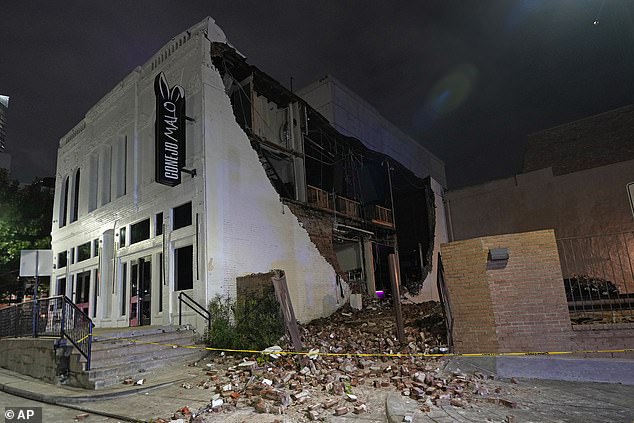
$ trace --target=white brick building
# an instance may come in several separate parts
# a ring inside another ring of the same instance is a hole
[[[329,257],[335,237],[348,239],[355,234],[383,239],[393,238],[394,230],[384,190],[373,201],[352,201],[344,195],[352,191],[334,180],[317,187],[308,170],[320,163],[309,156],[308,143],[328,154],[327,137],[340,137],[317,112],[269,77],[247,65],[210,17],[171,40],[146,63],[138,67],[86,113],[85,118],[61,139],[58,155],[52,236],[54,271],[51,294],[66,294],[101,327],[178,324],[178,294],[184,292],[204,306],[217,294],[235,297],[238,277],[284,269],[296,317],[303,322],[330,314],[343,303],[348,290],[336,273],[336,258]],[[154,80],[162,73],[170,87],[181,86],[186,102],[186,146],[180,184],[171,187],[156,182],[157,97]],[[301,210],[323,214],[329,234],[316,236],[312,223],[291,210]],[[365,256],[348,267],[360,266],[367,275],[374,271],[372,258]],[[186,309],[183,321],[203,326],[197,315]],[[355,144],[356,154],[365,159],[378,155]],[[436,220],[444,232],[443,212],[438,210]],[[322,140],[309,132],[319,123]],[[233,58],[232,71],[220,68]],[[343,154],[341,144],[334,142],[336,154]],[[359,236],[352,240],[360,245],[367,241]],[[439,241],[432,235],[430,249]],[[324,246],[315,246],[325,238]]]
[[[236,123],[222,79],[210,61],[211,41],[226,42],[223,32],[211,19],[207,19],[175,38],[129,75],[89,111],[83,120],[60,141],[52,237],[52,246],[55,256],[54,293],[64,293],[88,312],[98,326],[125,326],[137,324],[169,324],[177,321],[177,293],[182,289],[203,305],[216,294],[234,295],[236,276],[278,269],[286,271],[290,292],[298,319],[305,321],[331,313],[340,301],[334,270],[319,253],[295,217],[279,199],[245,134]],[[184,174],[180,185],[171,187],[154,183],[154,128],[155,110],[154,77],[163,71],[170,85],[179,84],[184,88],[187,104],[187,138],[186,169],[196,169],[196,177]]]

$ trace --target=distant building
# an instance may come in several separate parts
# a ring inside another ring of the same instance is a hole
[[[444,163],[432,153],[419,141],[413,139],[382,116],[376,109],[331,75],[328,75],[297,91],[298,95],[304,99],[327,119],[337,131],[344,135],[353,137],[359,140],[368,148],[389,155],[412,171],[421,179],[430,176],[446,188],[446,176]]]
[[[449,191],[447,195],[451,217],[451,224],[454,241],[476,237],[553,228],[557,238],[611,233],[634,230],[634,220],[628,196],[627,184],[634,181],[634,106],[630,105],[565,124],[529,135],[524,161],[523,172],[513,177],[500,179],[477,185]]]
[[[328,315],[345,302],[351,290],[373,292],[389,288],[386,255],[394,249],[395,231],[391,194],[395,195],[397,227],[415,221],[406,244],[417,244],[423,264],[404,264],[412,273],[417,265],[420,279],[433,275],[431,258],[437,254],[437,231],[445,233],[442,206],[438,210],[435,191],[440,183],[418,177],[394,158],[373,150],[354,138],[341,134],[315,109],[253,65],[233,47],[210,17],[171,40],[144,64],[137,68],[85,114],[85,118],[61,139],[58,154],[52,237],[54,256],[53,294],[66,294],[101,327],[179,323],[179,295],[185,293],[204,306],[216,295],[240,297],[242,281],[277,268],[285,272],[296,317],[303,322]],[[181,320],[202,327],[202,321],[186,306]]]
[[[11,156],[7,152],[7,135],[6,131],[7,125],[7,120],[9,101],[9,97],[5,95],[0,95],[0,169],[5,169],[10,172]]]
[[[452,191],[447,193],[451,232],[454,240],[533,231],[554,228],[563,275],[566,280],[569,299],[583,295],[578,281],[595,280],[613,287],[614,292],[604,288],[592,295],[628,295],[634,293],[634,202],[634,107],[630,105],[535,133],[529,136],[524,162],[524,172],[514,176]],[[614,307],[624,307],[619,302]]]

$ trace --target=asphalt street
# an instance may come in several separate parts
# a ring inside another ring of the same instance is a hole
[[[16,418],[10,419],[4,414],[6,408],[25,407],[42,407],[42,423],[52,423],[75,422],[76,417],[86,413],[75,409],[47,404],[40,402],[19,397],[0,391],[0,409],[4,415],[2,422],[8,423],[14,420],[17,422]],[[118,422],[118,420],[94,414],[90,414],[85,420],[91,423],[111,423]]]

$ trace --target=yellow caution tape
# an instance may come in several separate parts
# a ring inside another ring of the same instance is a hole
[[[90,337],[94,336],[91,334],[87,334],[87,335],[77,341],[77,344],[81,343],[83,341],[89,337]]]
[[[338,353],[311,351],[306,352],[286,351],[273,351],[255,350],[202,347],[194,345],[187,345],[169,344],[157,342],[145,342],[130,338],[118,338],[118,339],[130,341],[138,344],[163,346],[164,347],[194,349],[221,352],[242,353],[272,355],[294,355],[317,356],[346,357],[394,357],[399,358],[416,357],[420,358],[425,357],[482,357],[505,356],[536,356],[559,355],[583,354],[606,353],[623,353],[634,352],[634,348],[617,349],[595,350],[557,351],[525,352],[476,353],[348,353]]]

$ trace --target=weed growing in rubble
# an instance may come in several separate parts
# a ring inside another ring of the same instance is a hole
[[[218,348],[260,350],[279,343],[280,339],[285,333],[285,328],[281,314],[280,307],[273,292],[258,298],[243,298],[236,301],[217,296],[210,302],[208,308],[212,316],[211,327],[207,335],[207,344],[214,348]]]

